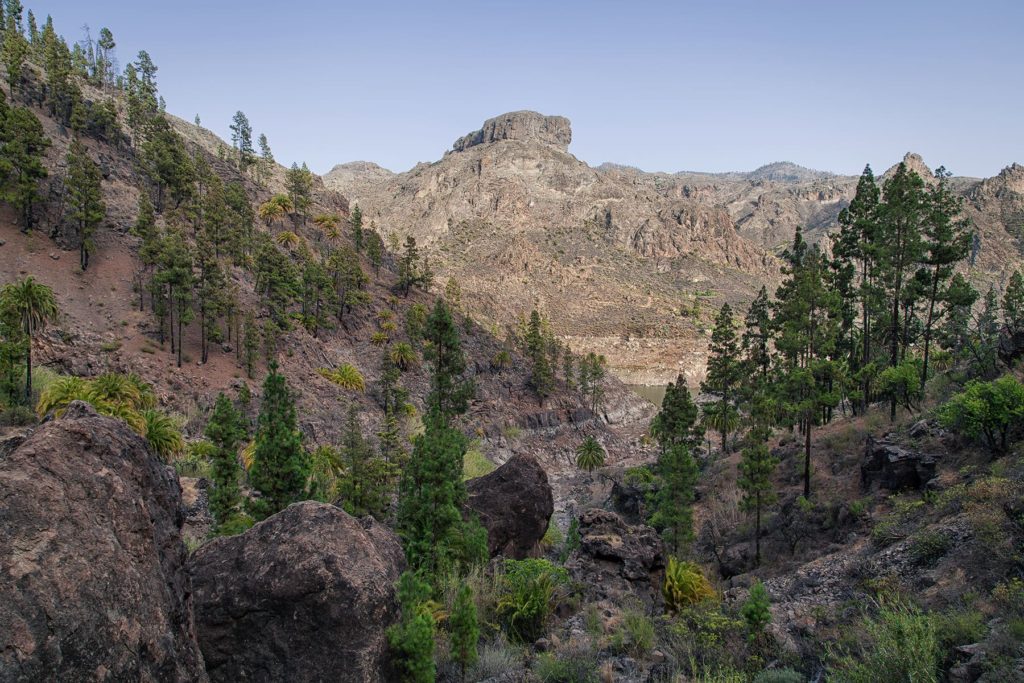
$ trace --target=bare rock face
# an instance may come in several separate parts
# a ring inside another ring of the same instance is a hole
[[[869,436],[866,443],[864,459],[861,468],[861,482],[863,490],[869,490],[874,484],[889,491],[921,490],[928,481],[934,478],[936,470],[936,460],[934,456],[923,454],[908,450],[886,441],[877,441]]]
[[[549,521],[554,509],[553,496],[546,472],[532,456],[517,455],[491,473],[468,482],[468,507],[478,516],[488,533],[488,545],[491,556],[503,555],[508,558],[519,559],[537,555],[540,542],[547,530]]]
[[[396,535],[372,518],[356,519],[337,507],[309,501],[295,504],[237,536],[215,540],[199,549],[189,561],[194,584],[197,631],[211,681],[356,681],[363,683],[390,680],[385,631],[399,616],[394,585],[406,563]]]
[[[661,583],[666,562],[665,546],[655,529],[645,525],[628,525],[616,512],[595,508],[583,512],[579,519],[580,546],[570,556],[565,565],[573,579],[583,584],[592,600],[608,600],[620,605],[627,596],[635,596],[648,606],[657,606],[661,599]]]
[[[512,140],[545,144],[567,151],[572,138],[570,120],[561,116],[547,116],[531,111],[516,111],[486,120],[481,129],[468,134],[455,141],[452,148],[452,152],[460,152],[477,145]]]
[[[185,550],[181,535],[183,517],[180,488],[174,475],[123,422],[98,416],[90,405],[74,402],[61,419],[45,424],[21,442],[6,441],[15,447],[0,457],[0,675],[0,680],[116,680],[207,681],[193,626]]]

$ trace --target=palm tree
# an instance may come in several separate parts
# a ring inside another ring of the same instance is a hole
[[[179,428],[172,417],[155,410],[146,410],[141,413],[145,427],[144,436],[156,453],[166,461],[170,456],[180,453],[184,447],[184,441]]]
[[[274,239],[277,244],[286,248],[290,251],[302,243],[302,238],[294,232],[286,230],[276,235]]]
[[[283,194],[277,194],[259,206],[257,212],[258,216],[270,226],[275,221],[282,218],[294,209],[294,205],[289,197]]]
[[[115,373],[105,373],[91,380],[89,384],[89,402],[99,401],[107,403],[124,405],[136,410],[140,408],[142,403],[142,393],[138,384],[134,382],[126,375]]]
[[[50,287],[36,282],[31,275],[23,280],[5,285],[0,291],[0,311],[18,320],[27,338],[26,351],[26,370],[25,401],[30,404],[32,396],[32,362],[31,349],[34,336],[37,331],[44,329],[48,322],[55,321],[58,315],[58,309],[53,291]]]
[[[589,473],[598,468],[604,466],[606,453],[601,444],[592,436],[587,436],[576,450],[577,460],[577,466]]]
[[[37,414],[41,417],[52,411],[59,417],[70,403],[76,400],[90,401],[90,383],[81,377],[73,376],[60,376],[53,380],[43,391],[37,405]]]
[[[415,365],[417,361],[416,353],[411,344],[407,342],[398,342],[392,346],[389,352],[390,359],[400,370],[404,371]]]
[[[365,389],[365,381],[362,375],[357,368],[350,364],[345,363],[332,370],[324,368],[319,369],[318,373],[332,382],[346,390],[363,392]]]
[[[313,221],[329,240],[333,242],[340,240],[341,236],[341,232],[337,229],[340,222],[340,217],[335,214],[329,214],[323,213],[314,217]]]

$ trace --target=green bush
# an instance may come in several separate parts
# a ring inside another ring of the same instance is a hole
[[[1024,423],[1024,385],[1011,375],[1006,375],[998,379],[988,382],[970,381],[963,392],[952,397],[939,411],[939,420],[942,425],[972,438],[981,438],[986,447],[997,454],[1005,454],[1008,450],[1010,439],[1016,436]]]
[[[597,665],[593,656],[588,653],[581,652],[559,653],[542,653],[534,663],[533,672],[542,683],[597,683]]]
[[[835,670],[829,681],[839,683],[877,683],[881,681],[903,681],[917,683],[937,683],[940,662],[939,643],[934,620],[915,606],[898,601],[880,603],[877,616],[865,616],[861,623],[861,643],[854,650],[832,654]]]
[[[653,649],[656,639],[656,631],[654,621],[640,609],[633,607],[625,610],[622,615],[622,620],[619,626],[612,636],[611,646],[614,651],[628,654],[637,658],[643,657]]]
[[[568,583],[568,572],[544,559],[526,559],[522,560],[506,560],[504,564],[504,576],[496,610],[506,634],[515,642],[532,642],[541,636],[553,611],[560,592]]]
[[[941,531],[931,530],[923,530],[913,537],[910,546],[910,553],[916,563],[923,566],[932,566],[947,553],[950,547],[951,541],[950,537]]]
[[[757,580],[753,585],[747,599],[743,604],[740,611],[748,627],[748,636],[751,640],[755,640],[763,634],[766,627],[771,622],[770,601],[768,593],[761,581]]]

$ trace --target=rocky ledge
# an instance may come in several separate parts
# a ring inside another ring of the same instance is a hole
[[[460,152],[478,145],[510,140],[539,143],[554,146],[566,152],[572,139],[570,119],[560,116],[547,116],[531,111],[519,111],[504,114],[487,120],[480,129],[464,136],[454,142],[451,152]]]

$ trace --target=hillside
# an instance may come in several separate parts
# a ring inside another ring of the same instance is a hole
[[[324,185],[347,194],[389,236],[413,235],[429,250],[440,275],[456,277],[468,292],[467,307],[481,319],[505,325],[535,306],[548,311],[557,333],[577,350],[603,352],[619,378],[637,384],[664,384],[682,372],[694,385],[704,374],[703,352],[713,311],[726,302],[744,309],[763,283],[772,290],[779,278],[777,254],[790,245],[798,225],[812,242],[824,241],[855,192],[857,178],[807,169],[789,162],[771,163],[749,173],[652,173],[608,163],[593,169],[568,153],[572,135],[568,119],[515,111],[486,121],[480,130],[458,139],[440,160],[395,175],[366,162],[343,163],[324,176]],[[1013,187],[1020,170],[1015,164],[992,179],[954,178],[955,188],[966,200],[966,213],[978,229],[979,245],[970,274],[979,287],[1002,286],[1022,258]],[[932,173],[918,155],[904,157],[924,176]]]

